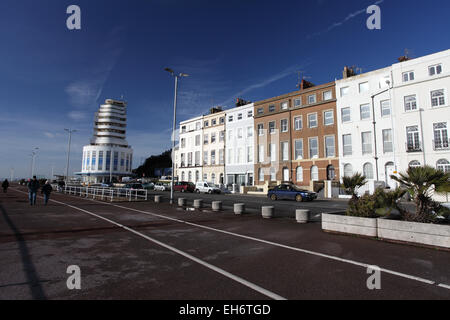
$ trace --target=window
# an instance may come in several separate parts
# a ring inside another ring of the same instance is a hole
[[[233,162],[233,151],[232,149],[228,149],[227,155],[228,159],[227,162],[228,164],[232,164]]]
[[[373,165],[370,163],[365,163],[363,167],[363,174],[366,178],[367,179],[374,179],[373,172]]]
[[[270,144],[269,147],[269,155],[271,162],[276,162],[277,158],[276,149],[276,145],[274,144]]]
[[[347,177],[351,177],[353,174],[353,168],[351,164],[345,164],[344,167],[344,176]]]
[[[259,146],[258,147],[258,161],[259,163],[263,163],[265,159],[264,154],[264,147],[265,146],[261,145]]]
[[[253,137],[253,127],[247,127],[247,136],[248,138]]]
[[[314,95],[309,95],[308,98],[308,104],[312,104],[316,103],[316,94],[312,94]]]
[[[180,161],[181,159],[181,167],[184,167],[185,165],[185,155],[186,154],[182,153],[180,159],[181,157]]]
[[[269,108],[269,112],[275,112],[275,105],[270,105]]]
[[[250,118],[253,116],[253,111],[251,110],[249,110],[247,114],[247,117]]]
[[[200,175],[198,169],[195,173],[195,182],[198,182],[200,177]]]
[[[189,152],[188,155],[188,167],[191,167],[192,165],[192,152]]]
[[[219,136],[219,142],[223,142],[225,138],[225,131],[220,131]]]
[[[116,171],[118,170],[118,160],[119,154],[118,152],[114,152],[114,161],[113,166],[114,164],[113,170]]]
[[[313,113],[315,114],[309,114],[308,117],[308,127],[311,128],[316,128],[317,126],[317,113]]]
[[[431,92],[431,99],[432,107],[444,106],[445,104],[444,90],[442,89],[440,90],[436,90]]]
[[[211,165],[215,165],[216,164],[216,160],[215,156],[216,154],[215,150],[212,150],[211,153]]]
[[[208,134],[204,134],[204,139],[203,143],[206,144],[210,143],[209,142],[209,135]]]
[[[211,181],[214,185],[215,181],[215,175],[213,172],[211,175]]]
[[[330,157],[335,157],[335,137],[333,136],[326,136],[325,139],[325,153],[327,158]]]
[[[243,137],[243,128],[238,128],[238,139],[242,139]]]
[[[208,151],[204,151],[203,156],[203,163],[204,165],[208,165]]]
[[[362,151],[363,155],[366,154],[371,154],[372,152],[372,133],[370,132],[364,132],[360,135],[362,135]]]
[[[299,116],[294,118],[294,127],[296,131],[298,131],[302,130],[302,116]]]
[[[214,118],[211,122],[212,126],[215,126],[217,124],[217,120],[215,119]]]
[[[101,171],[103,167],[103,153],[104,153],[103,151],[99,151],[98,166],[97,170]],[[128,171],[128,165],[126,170]]]
[[[95,170],[96,164],[96,151],[93,151],[92,153],[91,162],[91,166],[92,170]],[[123,166],[123,163],[120,165]]]
[[[287,142],[281,142],[281,147],[282,161],[289,161],[289,143]]]
[[[340,93],[341,97],[343,97],[347,95],[348,95],[349,91],[349,87],[344,87],[340,89]]]
[[[189,171],[188,174],[188,178],[189,182],[192,182],[192,172]]]
[[[273,122],[269,122],[269,132],[270,134],[274,134],[275,132],[275,127],[276,129],[275,125],[276,125],[275,121],[271,121]]]
[[[392,129],[387,129],[382,131],[383,143],[383,149],[384,153],[388,153],[393,152],[393,144]]]
[[[111,155],[111,151],[107,151],[106,154],[106,166],[105,170],[108,171],[110,170]]]
[[[257,111],[258,116],[259,115],[263,114],[263,110],[264,112],[263,108],[258,108]]]
[[[258,134],[259,136],[263,136],[264,134],[264,125],[262,124],[258,124],[257,126],[258,130]]]
[[[232,140],[233,135],[233,131],[231,130],[229,130],[228,133],[228,142],[231,142]]]
[[[350,122],[351,120],[351,110],[348,106],[347,108],[342,108],[341,111],[342,123]]]
[[[411,72],[407,72],[403,73],[402,78],[403,78],[403,82],[413,81],[415,77],[414,76],[414,72],[410,71]]]
[[[196,135],[195,138],[195,146],[200,146],[200,141],[201,135]]]
[[[295,160],[299,160],[303,159],[303,140],[299,139],[301,140],[295,140],[294,144],[295,150]]]
[[[288,132],[288,121],[287,119],[283,119],[282,121],[281,119],[281,132]]]
[[[432,76],[437,75],[442,73],[442,65],[433,65],[435,66],[430,66],[429,69],[429,75]]]
[[[327,165],[327,180],[334,180],[336,178],[336,174],[335,169],[333,165],[329,165],[328,167]]]
[[[421,163],[419,162],[420,161],[414,160],[410,162],[408,166],[410,168],[414,168],[421,167]]]
[[[249,146],[247,146],[247,163],[252,163],[253,161],[253,147]]]
[[[271,167],[270,170],[270,181],[276,181],[276,172],[275,168]]]
[[[318,156],[318,138],[316,137],[312,137],[314,138],[309,138],[309,154],[310,158],[317,158]]]
[[[331,109],[330,111],[325,111],[324,114],[324,125],[326,126],[333,125],[334,123],[334,113]]]
[[[201,128],[201,124],[202,123],[198,122],[196,124],[196,130],[200,130]]]
[[[301,105],[301,98],[298,98],[294,100],[294,107],[300,107]]]
[[[290,181],[290,173],[289,168],[285,167],[283,169],[283,181],[288,182]]]
[[[361,93],[365,93],[369,92],[369,82],[363,82],[365,83],[360,83],[359,86],[359,92]]]
[[[224,124],[225,122],[225,117],[220,117],[219,120],[220,124]]]
[[[181,148],[185,148],[186,144],[186,142],[185,138],[182,138],[181,141]]]
[[[262,168],[259,168],[258,173],[258,177],[260,182],[264,182],[264,173]]]
[[[421,151],[420,141],[419,136],[419,131],[418,126],[410,126],[406,128],[407,136],[407,152],[410,152]]]
[[[332,98],[332,91],[326,91],[324,92],[323,93],[323,99],[324,101],[331,100]]]
[[[204,127],[208,127],[209,125],[209,121],[205,121],[204,123]]]
[[[299,182],[303,182],[303,168],[300,166],[296,168],[296,181]]]
[[[417,106],[416,95],[411,95],[409,96],[405,96],[404,101],[405,111],[410,111],[417,110]]]
[[[236,160],[238,164],[244,163],[243,162],[243,152],[242,148],[238,148],[237,151],[237,160]]]
[[[200,166],[200,151],[196,151],[195,154],[195,166]]]
[[[442,159],[437,162],[437,169],[442,171],[446,173],[450,173],[450,162],[448,160]]]
[[[434,132],[434,141],[433,145],[435,150],[444,150],[449,149],[449,143],[447,127],[447,123],[443,122],[444,123],[437,123],[433,124]]]
[[[231,114],[228,118],[228,122],[233,122],[233,117]]]
[[[353,154],[352,147],[352,135],[350,134],[344,134],[342,137],[342,141],[344,156],[350,156]]]
[[[319,179],[319,171],[317,166],[312,166],[311,169],[311,180],[314,181],[318,181]]]
[[[243,115],[241,114],[243,113],[239,113],[238,116],[237,120],[238,118],[238,120],[242,120]]]
[[[385,101],[381,101],[381,115],[382,117],[386,117],[391,115],[390,101],[388,100],[383,100]]]
[[[205,172],[203,175],[203,181],[207,181],[208,180],[208,176]]]
[[[224,149],[220,149],[219,152],[219,164],[222,165],[224,164]]]
[[[360,106],[360,114],[361,120],[366,120],[371,118],[370,106],[369,104],[365,104]]]
[[[288,102],[282,102],[281,105],[281,110],[287,110],[288,108]]]
[[[182,126],[181,128],[181,132],[184,133],[186,132],[186,126]]]
[[[181,180],[184,181],[185,179],[185,172],[182,172],[181,175]]]

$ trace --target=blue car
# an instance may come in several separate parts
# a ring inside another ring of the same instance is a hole
[[[273,201],[280,200],[294,200],[298,202],[307,201],[312,201],[317,199],[317,193],[302,189],[295,185],[291,184],[282,184],[278,186],[270,189],[267,196]]]

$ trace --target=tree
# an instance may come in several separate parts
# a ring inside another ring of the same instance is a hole
[[[413,198],[416,205],[416,209],[415,214],[409,215],[408,220],[418,222],[432,222],[434,219],[433,209],[435,208],[435,204],[430,195],[433,190],[438,193],[450,191],[450,173],[445,173],[430,166],[425,166],[423,167],[411,167],[404,173],[400,173],[399,176],[391,175],[392,179],[400,183],[404,187],[405,187]]]
[[[147,158],[143,165],[139,166],[138,168],[132,171],[139,177],[142,177],[144,173],[146,177],[155,177],[155,169],[164,168],[171,168],[172,166],[171,150],[167,150],[161,154]]]
[[[342,186],[346,191],[347,193],[352,195],[352,199],[356,200],[357,199],[358,199],[357,191],[360,187],[364,186],[367,182],[367,181],[366,177],[359,173],[357,173],[352,176],[348,177],[349,176],[344,176],[343,178],[343,182]]]

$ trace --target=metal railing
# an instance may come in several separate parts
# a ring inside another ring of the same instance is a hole
[[[446,139],[444,140],[433,140],[433,143],[434,151],[450,150],[450,140]]]
[[[54,189],[66,194],[89,198],[96,199],[113,202],[114,201],[147,201],[148,197],[148,190],[144,189],[119,188],[99,187],[70,186],[59,187],[58,185],[51,185]]]

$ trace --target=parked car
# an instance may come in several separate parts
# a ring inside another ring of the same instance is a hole
[[[221,194],[221,190],[219,187],[212,183],[208,182],[197,182],[195,186],[195,192],[198,193],[207,193],[211,194],[215,193],[217,194]]]
[[[137,183],[133,183],[131,184],[127,184],[126,183],[125,188],[130,189],[144,189],[142,185],[143,184]]]
[[[302,189],[297,186],[293,184],[282,184],[269,190],[267,195],[272,201],[281,200],[294,200],[298,202],[307,201],[312,201],[317,199],[317,193]]]
[[[189,192],[193,193],[195,191],[196,187],[192,182],[176,182],[174,185],[174,191],[185,193],[183,192]]]
[[[161,183],[162,182],[159,182],[155,184],[154,189],[156,191],[170,191],[171,187],[170,185]]]
[[[143,188],[149,190],[153,190],[155,186],[155,184],[151,182],[150,183],[146,183],[142,184]]]

